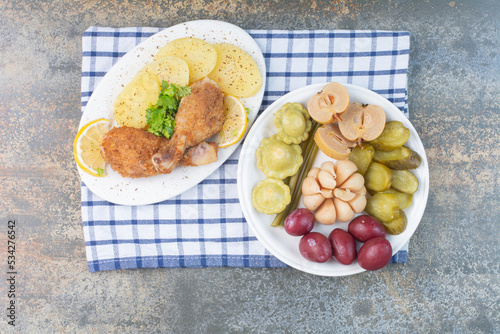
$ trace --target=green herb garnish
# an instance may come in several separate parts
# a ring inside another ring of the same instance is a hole
[[[162,87],[157,101],[155,105],[151,105],[146,111],[147,124],[149,125],[148,131],[158,136],[162,136],[169,138],[173,135],[175,126],[175,117],[181,98],[187,96],[192,90],[187,86],[178,86],[174,84],[171,84],[166,81],[162,81]]]

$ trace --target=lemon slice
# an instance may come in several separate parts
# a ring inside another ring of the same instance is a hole
[[[80,129],[75,138],[73,147],[75,160],[79,167],[86,172],[94,176],[101,177],[106,175],[105,168],[105,162],[100,153],[100,145],[104,136],[109,130],[111,125],[111,121],[107,119],[100,119],[89,122]]]
[[[238,142],[242,138],[245,133],[248,121],[245,108],[243,104],[235,97],[230,95],[224,95],[224,111],[225,121],[222,129],[220,133],[220,137],[218,145],[221,148],[227,147],[232,145]]]

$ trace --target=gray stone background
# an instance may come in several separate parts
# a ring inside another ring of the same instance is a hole
[[[0,333],[225,333],[234,332],[271,333],[414,332],[449,333],[500,333],[499,300],[499,140],[499,63],[499,1],[265,1],[89,1],[0,0],[0,268]],[[291,269],[236,269],[232,268],[135,270],[89,273],[86,262],[80,208],[80,181],[72,154],[72,142],[77,131],[80,114],[81,33],[89,26],[149,26],[166,27],[185,21],[204,18],[224,20],[248,29],[378,29],[410,31],[409,103],[411,120],[425,145],[430,167],[430,192],[426,212],[411,242],[408,265],[390,265],[380,271],[339,278],[317,277]],[[6,239],[8,219],[17,221],[17,327],[7,325]]]

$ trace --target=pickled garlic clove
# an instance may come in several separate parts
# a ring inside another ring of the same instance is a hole
[[[365,209],[367,201],[366,196],[363,194],[357,194],[352,200],[348,202],[348,203],[356,214],[359,213],[360,213]]]
[[[343,183],[340,186],[340,188],[345,189],[349,189],[353,192],[360,190],[364,187],[364,177],[360,174],[358,173],[354,173]]]
[[[322,193],[319,185],[317,181],[312,177],[309,176],[304,179],[302,186],[302,193],[305,195],[310,195]]]
[[[337,183],[334,177],[329,172],[322,170],[318,173],[318,180],[321,186],[324,188],[334,189],[335,188]]]
[[[354,216],[355,214],[353,210],[349,204],[339,199],[334,197],[333,201],[336,211],[337,220],[341,222],[347,222],[351,220]]]
[[[352,161],[348,160],[338,160],[336,163],[335,167],[337,178],[336,177],[337,183],[337,184],[341,185],[345,181],[352,175],[357,171],[357,167]]]
[[[336,179],[335,165],[333,161],[326,161],[322,163],[320,167],[322,171],[328,172],[329,173]]]
[[[332,199],[326,199],[316,211],[315,214],[315,219],[320,223],[326,225],[330,225],[335,223],[336,219],[336,209],[334,205],[334,203]]]
[[[343,201],[348,202],[352,200],[356,197],[356,194],[350,191],[350,189],[344,190],[345,189],[336,188],[333,192],[334,197],[341,199]]]
[[[321,188],[321,193],[323,197],[327,199],[329,198],[333,198],[333,193],[332,189],[325,188]]]
[[[322,204],[325,199],[322,195],[323,194],[313,194],[311,195],[307,195],[303,196],[303,203],[306,208],[312,211],[314,211]]]
[[[319,173],[321,169],[317,167],[312,167],[314,168],[311,168],[307,175],[309,178],[309,176],[314,178],[315,179],[319,178],[318,177],[318,173]]]

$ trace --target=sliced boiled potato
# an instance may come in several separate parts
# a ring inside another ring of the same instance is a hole
[[[262,85],[262,76],[253,58],[245,51],[238,47],[228,43],[222,43],[213,45],[217,52],[217,63],[215,67],[208,77],[213,80],[218,84],[225,94],[237,97],[249,97],[255,95],[260,89]]]
[[[186,62],[189,68],[189,84],[190,84],[208,75],[215,67],[217,60],[217,53],[214,47],[206,42],[200,39],[192,37],[186,37],[171,41],[161,48],[155,56],[155,59],[167,56],[172,56],[180,58]]]
[[[160,91],[160,82],[157,76],[147,71],[140,71],[132,80],[129,84],[125,86],[119,94],[114,103],[113,108],[114,118],[119,125],[124,126],[128,126],[136,128],[144,128],[146,125],[146,109],[152,104],[156,104]]]
[[[157,76],[160,83],[164,80],[170,83],[182,86],[188,85],[189,81],[189,77],[190,73],[188,65],[183,59],[176,57],[168,56],[158,58],[147,64],[140,70],[138,74],[142,72],[147,72]]]

